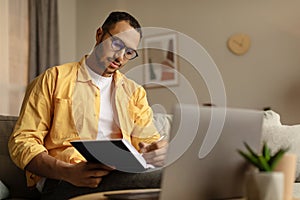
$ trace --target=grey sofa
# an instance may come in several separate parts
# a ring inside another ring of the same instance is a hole
[[[3,185],[1,183],[0,194],[0,199],[7,197],[13,199],[38,199],[39,195],[38,191],[35,189],[29,189],[26,185],[26,180],[24,171],[18,168],[10,159],[8,151],[7,144],[9,137],[12,132],[17,119],[17,117],[13,116],[0,116],[0,172],[0,179],[4,185],[9,189],[9,193],[5,192],[6,191]]]

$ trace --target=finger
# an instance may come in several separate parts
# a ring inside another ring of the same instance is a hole
[[[143,153],[147,152],[146,146],[149,144],[147,144],[142,142],[138,142],[140,143],[138,144],[140,149],[140,152]]]
[[[110,171],[115,169],[115,167],[113,166],[106,165],[101,163],[97,163],[89,162],[87,163],[88,169],[94,170],[95,169],[101,169],[108,170]]]
[[[163,167],[165,163],[163,159],[162,161],[160,161],[152,163],[152,165],[156,166],[157,167]]]
[[[144,157],[145,159],[148,164],[151,164],[155,166],[163,166],[164,161],[166,156],[166,154],[164,154],[153,156],[153,154],[151,155],[148,156],[148,155]]]
[[[158,149],[167,148],[168,144],[168,141],[166,140],[162,140],[160,141],[150,143],[152,144],[148,144],[141,142],[139,143],[140,151],[141,153],[145,153],[157,150]]]
[[[159,140],[161,141],[154,142],[153,141],[150,145],[146,146],[147,152],[153,151],[157,149],[163,148],[163,147],[167,146],[168,143],[167,140]]]
[[[143,147],[147,146],[147,144],[143,142],[139,142],[139,144],[138,144],[140,148],[145,148]]]
[[[155,149],[158,149],[168,146],[168,141],[166,140],[161,140],[157,142],[156,141],[156,146],[157,148]]]
[[[149,153],[146,154],[148,155],[143,155],[144,159],[149,163],[151,162],[151,163],[157,160],[158,158],[163,157],[164,159],[165,155],[166,154],[157,154],[153,152]]]
[[[143,156],[145,158],[147,158],[152,159],[150,158],[158,156],[162,155],[165,155],[167,152],[167,147],[163,147],[163,148],[158,149],[148,152],[144,153]]]
[[[95,170],[90,172],[90,177],[97,178],[105,176],[109,174],[109,171],[103,170]]]
[[[101,177],[90,177],[86,178],[81,178],[80,180],[72,182],[73,185],[80,187],[89,187],[94,188],[98,187],[98,186],[102,179]]]
[[[101,168],[102,169],[109,171],[115,170],[116,168],[116,167],[108,165],[100,164],[102,165]]]
[[[93,188],[97,188],[102,180],[102,178],[100,177],[96,177],[98,178],[93,177],[93,178],[88,179],[86,184],[85,185],[85,186]]]
[[[159,156],[150,158],[152,159],[147,159],[147,163],[151,164],[155,166],[163,166],[165,158],[165,156],[163,155]]]

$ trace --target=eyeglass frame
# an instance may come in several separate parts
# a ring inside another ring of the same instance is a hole
[[[116,52],[120,51],[124,49],[125,49],[125,54],[124,55],[128,60],[132,60],[136,58],[137,56],[138,58],[138,54],[136,50],[132,48],[126,46],[124,42],[119,38],[113,35],[107,30],[106,32],[110,35],[112,40],[111,44],[111,48]],[[126,52],[128,52],[128,50],[132,50],[135,54],[135,56],[131,58],[129,58],[125,55],[127,55]],[[117,49],[113,48],[117,46],[112,44],[115,42],[113,41],[119,41],[120,43],[120,45],[121,43],[123,47],[119,49]]]

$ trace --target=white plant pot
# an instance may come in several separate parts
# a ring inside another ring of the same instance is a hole
[[[284,176],[282,172],[253,172],[255,173],[250,173],[247,175],[246,184],[246,192],[247,200],[283,200],[284,188]]]

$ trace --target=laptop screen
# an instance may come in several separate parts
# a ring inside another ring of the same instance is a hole
[[[263,116],[263,112],[254,110],[228,108],[208,107],[200,107],[196,105],[188,105],[182,104],[175,107],[171,133],[171,137],[162,181],[161,200],[178,199],[187,199],[191,200],[208,199],[217,199],[236,198],[244,196],[244,184],[246,171],[248,166],[242,157],[237,153],[237,149],[244,149],[243,142],[246,142],[254,148],[259,149]]]

